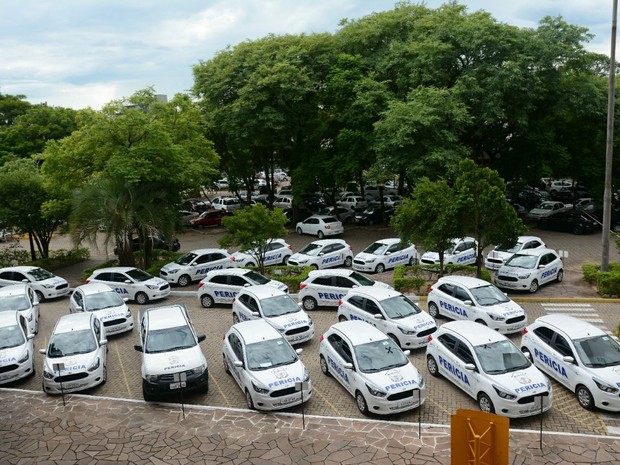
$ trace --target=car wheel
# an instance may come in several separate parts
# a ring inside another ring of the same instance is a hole
[[[366,402],[364,397],[360,391],[356,391],[355,397],[356,399],[356,403],[360,412],[365,415],[369,414],[368,413],[368,406]]]
[[[488,326],[486,322],[485,321],[481,319],[477,319],[476,321],[475,319],[475,322],[480,324],[484,326]]]
[[[416,264],[416,260],[414,256],[410,257],[408,264],[410,266],[412,266]]]
[[[344,266],[347,267],[351,267],[352,265],[352,261],[353,261],[352,257],[349,256],[348,258],[347,256],[344,262]]]
[[[320,355],[320,368],[323,374],[327,376],[330,376],[330,371],[329,373],[328,365],[323,355]]]
[[[104,364],[103,369],[101,385],[105,384],[107,381],[107,366],[105,365]]]
[[[239,318],[237,314],[235,313],[233,313],[233,324],[235,324],[239,323]]]
[[[153,395],[147,392],[145,385],[145,381],[143,379],[143,399],[148,402],[157,400],[155,399],[157,398]]]
[[[580,235],[583,234],[584,231],[582,226],[578,225],[577,225],[573,228],[572,233],[576,235]]]
[[[322,231],[318,231],[317,234],[318,239],[323,239],[324,237],[324,233]]]
[[[225,355],[223,355],[223,366],[225,373],[229,374],[230,376],[230,369],[228,365],[227,360]]]
[[[383,273],[385,270],[385,265],[381,263],[376,266],[375,271],[377,273]]]
[[[428,305],[428,309],[429,315],[435,319],[437,319],[439,316],[439,311],[437,305],[433,302],[429,302]]]
[[[248,389],[247,388],[245,392],[246,398],[246,402],[248,409],[253,410],[255,410],[255,407],[252,398]]]
[[[297,228],[297,234],[302,235],[303,233],[301,228]]]
[[[214,299],[208,294],[203,294],[200,299],[201,303],[204,308],[211,308],[214,304]]]
[[[183,275],[179,277],[178,281],[178,285],[182,287],[184,287],[188,286],[191,282],[191,280],[189,276],[187,275]]]
[[[141,292],[140,292],[136,294],[135,299],[138,304],[143,305],[147,304],[149,301],[148,297],[145,293]]]
[[[582,407],[588,410],[594,410],[595,405],[594,404],[594,400],[591,393],[588,388],[582,385],[578,385],[576,389],[576,393],[577,399],[581,407]]]
[[[395,335],[391,334],[388,334],[388,335],[400,349],[401,346],[400,343],[398,339]]]
[[[427,358],[426,362],[427,368],[432,377],[439,377],[440,375],[438,368],[437,362],[436,361],[432,355],[428,355]]]
[[[254,262],[250,262],[246,264],[245,267],[256,267],[256,264],[252,263]]]
[[[304,297],[302,301],[302,303],[304,310],[309,311],[315,310],[317,307],[317,301],[312,297]]]
[[[288,261],[290,257],[288,256],[284,256],[283,260],[282,261],[282,265],[287,265],[288,263]]]
[[[367,225],[371,226],[374,225],[374,221],[371,219],[369,219],[367,223]]]
[[[39,291],[35,291],[35,296],[36,294],[37,299],[39,302],[43,302],[44,301],[44,297],[42,293]]]
[[[347,319],[346,316],[342,315],[341,314],[338,318],[339,322],[343,322],[348,320]]]
[[[528,289],[530,293],[534,293],[538,290],[539,286],[538,282],[535,278],[531,283],[529,289]]]
[[[563,270],[559,270],[556,277],[556,281],[558,282],[562,282],[563,278]]]
[[[34,333],[35,335],[38,334],[39,330],[39,324],[38,317],[35,323]]]
[[[318,270],[319,268],[320,267],[316,264],[312,264],[311,266],[313,269],[314,270]]]
[[[478,404],[481,411],[489,413],[495,413],[495,409],[492,401],[487,394],[483,393],[481,393],[478,397]]]

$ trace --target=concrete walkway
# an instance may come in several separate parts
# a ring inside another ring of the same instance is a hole
[[[40,392],[0,389],[0,410],[3,420],[0,426],[0,464],[43,464],[47,465],[102,464],[178,465],[193,464],[382,464],[451,464],[449,428],[422,424],[419,432],[419,424],[304,416],[287,414],[268,414],[242,410],[229,410],[218,408],[159,404],[75,395],[66,395],[64,407],[62,397],[51,397]],[[541,450],[539,432],[510,430],[510,465],[569,464],[595,464],[616,465],[620,463],[620,438],[554,434],[544,434]]]

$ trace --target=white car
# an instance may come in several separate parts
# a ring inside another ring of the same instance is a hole
[[[230,268],[223,270],[215,270],[211,271],[199,282],[198,289],[198,298],[204,308],[210,308],[217,304],[231,304],[242,288],[257,285],[268,285],[284,292],[288,292],[288,286],[280,281],[268,279],[256,271],[240,268]]]
[[[26,320],[28,324],[30,333],[37,334],[39,330],[39,325],[40,307],[38,298],[31,285],[26,283],[20,283],[7,286],[0,288],[0,313],[18,311]]]
[[[43,366],[43,390],[48,394],[59,394],[80,391],[105,383],[107,379],[107,341],[105,329],[95,314],[91,313],[64,314],[56,323],[51,335],[47,349],[40,349],[40,353],[45,354],[45,360]]]
[[[182,287],[189,286],[192,282],[201,280],[209,271],[220,269],[232,268],[238,266],[227,250],[214,248],[192,250],[178,259],[163,266],[160,271],[160,278],[171,284],[176,284]]]
[[[525,329],[521,341],[521,349],[531,354],[534,364],[541,370],[575,393],[580,406],[589,410],[596,408],[614,412],[620,411],[620,346],[613,337],[590,323],[568,315],[560,314],[553,314],[540,317]]]
[[[529,291],[531,293],[535,293],[541,285],[554,281],[561,282],[563,279],[563,262],[555,250],[545,248],[543,249],[525,250],[517,254],[515,254],[500,267],[495,278],[495,284],[499,287],[505,289]]]
[[[50,272],[39,267],[31,266],[14,266],[16,267],[0,268],[0,287],[25,282],[30,283],[36,294],[39,302],[49,299],[61,297],[68,294],[70,290],[68,282],[63,278],[56,276]]]
[[[476,240],[472,236],[459,239],[453,239],[450,247],[444,251],[444,264],[472,265],[476,263],[477,255],[477,249],[478,245]],[[439,264],[439,252],[429,251],[423,254],[420,260],[420,264]]]
[[[415,303],[398,291],[382,288],[362,286],[352,290],[341,299],[338,309],[338,321],[355,320],[361,320],[377,328],[394,340],[397,345],[402,348],[413,349],[427,346],[427,337],[437,330],[437,325],[434,319],[427,313],[421,310]]]
[[[498,270],[511,256],[524,250],[547,248],[544,242],[541,238],[534,236],[518,236],[516,244],[510,245],[498,245],[488,253],[485,259],[485,268],[492,270]]]
[[[103,283],[109,286],[123,298],[136,302],[141,305],[147,304],[149,301],[162,299],[168,296],[171,290],[169,284],[161,278],[154,277],[143,270],[133,267],[109,267],[95,270],[85,283]]]
[[[408,243],[404,243],[398,238],[388,238],[374,242],[367,247],[360,253],[355,256],[353,260],[353,269],[364,272],[370,272],[381,273],[398,265],[413,265],[418,263],[419,259],[419,254],[414,245]]]
[[[368,206],[368,201],[364,197],[357,195],[350,195],[352,196],[347,196],[336,202],[336,205],[353,210],[362,210]]]
[[[543,201],[540,205],[533,209],[528,212],[528,218],[535,220],[547,217],[558,212],[567,210],[572,208],[572,204],[565,204],[559,201]]]
[[[488,282],[477,278],[453,275],[443,277],[433,284],[428,294],[427,301],[429,314],[435,318],[442,316],[455,320],[468,320],[480,323],[503,334],[509,334],[520,332],[527,324],[527,316],[522,307],[510,299],[494,285]]]
[[[288,294],[271,286],[260,285],[247,287],[241,290],[233,302],[232,308],[233,318],[233,325],[239,322],[262,318],[275,328],[292,344],[299,344],[310,340],[314,335],[314,325],[312,320]]]
[[[373,280],[364,275],[352,270],[342,269],[331,269],[329,270],[315,270],[311,271],[306,279],[300,283],[300,290],[298,296],[299,301],[302,302],[303,308],[308,311],[316,310],[318,306],[329,307],[337,307],[341,298],[349,291],[354,288],[361,286],[374,286],[389,289],[393,288],[385,283]]]
[[[288,265],[297,266],[311,266],[317,269],[323,269],[341,266],[350,267],[353,260],[353,253],[350,245],[341,239],[325,239],[316,241],[310,243],[289,258]]]
[[[216,197],[211,200],[211,208],[221,210],[233,211],[241,209],[241,203],[239,199],[235,197]]]
[[[408,359],[409,351],[403,352],[393,340],[376,328],[361,321],[347,321],[334,324],[325,332],[320,341],[320,368],[325,375],[332,376],[355,398],[358,409],[364,414],[393,414],[413,409],[422,405],[425,401],[425,380]]]
[[[87,312],[92,312],[98,317],[106,329],[106,335],[112,335],[133,330],[134,323],[132,314],[126,303],[126,299],[124,299],[108,285],[100,283],[90,283],[84,285],[78,286],[74,291],[69,301],[70,313]]]
[[[298,356],[303,349],[295,350],[279,331],[264,320],[252,320],[234,324],[224,337],[223,352],[224,370],[233,377],[245,395],[248,408],[270,411],[295,406],[307,401],[311,397],[312,391],[309,374],[305,366]]]
[[[480,410],[512,418],[527,417],[547,411],[552,406],[552,392],[550,382],[507,337],[487,327],[471,321],[455,321],[443,324],[431,338],[426,350],[427,368],[432,376],[443,376],[478,402]]]
[[[383,198],[383,205],[386,207],[395,207],[401,204],[402,202],[399,196],[395,195],[384,195]],[[380,206],[381,204],[381,198],[369,202],[371,203],[369,204],[376,206]]]
[[[2,311],[0,314],[0,384],[12,382],[23,378],[35,374],[33,340],[35,336],[29,329],[27,320],[18,311]]]
[[[135,350],[141,353],[141,371],[144,400],[148,401],[155,400],[162,395],[185,391],[200,390],[207,394],[209,388],[207,362],[199,344],[206,339],[205,335],[197,335],[186,308],[183,304],[178,304],[141,309],[139,316],[139,345],[134,346]]]
[[[283,210],[293,208],[293,199],[292,195],[283,195],[275,198],[273,203],[273,207],[281,208]]]
[[[297,233],[300,234],[316,235],[320,239],[326,236],[341,235],[344,231],[342,223],[336,217],[330,216],[313,215],[301,222],[297,222],[296,229]]]
[[[264,266],[282,265],[286,265],[293,253],[292,248],[284,239],[270,239],[264,246],[245,251],[239,251],[232,254],[231,259],[239,267],[253,267],[258,266],[259,260],[262,256]]]

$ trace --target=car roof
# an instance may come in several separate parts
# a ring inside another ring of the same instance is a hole
[[[491,283],[487,281],[478,278],[466,276],[454,275],[450,275],[441,277],[437,282],[437,284],[447,283],[451,283],[460,284],[468,288],[476,288],[490,285]]]
[[[317,240],[312,242],[312,243],[320,246],[324,246],[330,244],[336,243],[340,243],[345,245],[349,245],[342,239],[320,239],[322,240]]]
[[[92,320],[94,318],[94,314],[87,312],[77,312],[79,313],[74,313],[62,315],[56,324],[54,330],[54,334],[86,329],[90,329]]]
[[[254,295],[258,300],[262,299],[277,296],[284,295],[288,295],[287,293],[272,286],[264,285],[256,285],[252,286],[247,286],[242,289],[237,297],[238,298],[241,293],[248,293]]]
[[[333,268],[335,269],[313,270],[309,272],[308,277],[323,276],[349,276],[354,273],[354,270],[341,268]]]
[[[11,285],[0,288],[0,296],[7,296],[20,295],[25,293],[27,288],[30,285],[27,283],[19,283]]]
[[[282,335],[264,319],[256,319],[254,320],[250,320],[237,323],[233,326],[239,333],[247,345],[265,340],[278,339],[283,339]]]
[[[378,240],[377,240],[372,243],[379,243],[384,244],[391,245],[402,242],[400,238],[386,238]]]
[[[542,242],[543,244],[545,241],[543,239],[538,236],[526,235],[522,236],[518,236],[517,241],[519,243],[532,240],[538,240]]]
[[[2,311],[0,314],[0,327],[12,326],[19,323],[19,315],[18,311]]]
[[[122,266],[118,266],[114,267],[110,267],[100,268],[96,270],[94,270],[93,274],[98,274],[102,272],[127,272],[138,268],[134,267]]]
[[[474,346],[478,346],[487,343],[491,343],[501,341],[506,339],[506,337],[494,330],[482,324],[467,320],[459,320],[457,321],[450,321],[440,326],[439,330],[444,331],[450,331],[469,341]]]
[[[1,268],[0,271],[15,271],[28,272],[41,267],[36,266],[32,266],[20,265],[21,266],[17,266]]]
[[[81,290],[85,295],[91,295],[100,293],[105,292],[114,292],[114,290],[109,286],[107,284],[95,282],[85,284],[81,285],[75,288],[75,291]]]
[[[206,277],[211,277],[217,275],[244,275],[249,272],[252,271],[246,268],[228,268],[226,269],[217,269],[209,271],[206,275]]]
[[[338,332],[344,335],[354,345],[358,345],[374,341],[388,339],[388,336],[378,329],[371,325],[365,322],[357,320],[350,320],[337,323],[332,325],[330,329]]]
[[[539,256],[543,254],[548,252],[552,252],[556,254],[557,256],[557,252],[553,249],[548,248],[544,247],[546,248],[529,249],[523,250],[514,255],[526,255]]]
[[[163,305],[165,306],[151,307],[140,312],[141,316],[145,312],[147,312],[149,317],[148,322],[148,330],[155,330],[181,326],[186,326],[188,322],[185,315],[185,308],[181,305]]]
[[[564,314],[550,314],[538,318],[534,323],[543,323],[565,333],[567,335],[572,339],[578,339],[606,334],[606,332],[590,323],[572,316]]]
[[[216,252],[220,252],[223,253],[228,254],[228,250],[221,248],[203,248],[199,249],[195,249],[188,252],[189,253],[193,253],[197,255]]]
[[[399,296],[403,294],[393,289],[375,286],[360,286],[352,289],[347,292],[346,298],[356,294],[364,296],[372,297],[379,301],[380,301],[397,296]]]

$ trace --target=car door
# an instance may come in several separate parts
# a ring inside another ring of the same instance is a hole
[[[457,244],[454,250],[454,263],[464,265],[475,263],[476,258],[475,245],[472,241],[462,241]]]
[[[284,256],[284,250],[285,248],[283,244],[279,242],[272,242],[267,245],[264,257],[264,265],[267,266],[273,265],[277,265],[283,262]]]
[[[484,320],[480,310],[476,306],[474,299],[466,288],[456,283],[453,288],[453,293],[456,304],[459,308],[463,310],[462,312],[455,312],[454,317],[456,319],[477,321],[476,320],[480,319]]]
[[[558,269],[558,265],[556,262],[557,256],[549,251],[541,256],[538,264],[539,284],[543,284],[551,281],[555,279],[557,275]]]
[[[245,293],[238,297],[238,301],[242,304],[237,307],[240,311],[238,316],[240,321],[249,320],[253,320],[261,317],[260,307],[258,303],[255,298]],[[258,313],[258,316],[255,316],[254,313]]]
[[[111,281],[111,285],[115,290],[119,294],[124,298],[128,298],[130,300],[135,300],[135,296],[137,292],[136,288],[138,285],[128,276],[123,273],[118,272],[114,272],[109,275]]]
[[[4,272],[0,272],[0,286],[4,287],[5,286],[9,285],[14,284],[12,277],[13,277],[13,272],[11,271],[2,271]]]
[[[345,388],[349,393],[354,394],[357,384],[356,382],[357,378],[353,361],[351,346],[346,340],[336,333],[331,333],[327,339],[329,348],[330,348],[327,362],[334,376]],[[353,364],[353,368],[344,368],[347,363]]]
[[[345,247],[343,244],[337,243],[329,244],[324,247],[320,254],[321,257],[320,262],[320,268],[336,267],[344,263],[344,256],[342,252]]]
[[[367,305],[367,299],[359,295],[351,295],[346,301],[346,312],[345,317],[350,320],[358,320],[363,321],[373,326],[377,326],[377,320],[375,320],[374,315],[381,313],[377,306]]]
[[[311,217],[307,219],[302,223],[302,232],[306,234],[315,235],[316,235],[319,229],[319,219],[317,218]]]
[[[470,395],[475,392],[472,385],[471,374],[473,372],[465,369],[465,363],[473,363],[473,357],[468,347],[456,336],[448,333],[444,333],[437,338],[439,342],[437,345],[438,359],[437,361],[440,373],[461,389]]]
[[[452,319],[458,320],[461,319],[468,319],[469,315],[466,308],[463,306],[462,301],[457,298],[457,290],[455,285],[451,283],[444,283],[437,287],[437,304],[440,314],[444,315]]]
[[[228,284],[228,280],[229,276],[217,274],[217,275],[211,277],[207,285],[208,293],[213,299],[215,303],[224,304],[230,304],[238,292],[232,292]]]
[[[84,310],[84,297],[80,289],[73,291],[70,300],[70,313],[74,313],[79,312]]]
[[[539,369],[567,387],[570,385],[567,367],[567,363],[563,361],[561,355],[554,346],[553,342],[556,335],[555,331],[545,326],[540,326],[532,331],[538,337],[530,339],[534,347],[527,347],[531,350],[533,349],[532,357],[535,364]]]
[[[403,249],[410,246],[407,244],[397,243],[389,246],[384,255],[388,256],[386,263],[386,268],[393,268],[398,265],[404,264],[408,264],[410,257],[410,253]]]
[[[243,345],[239,337],[235,332],[231,332],[228,337],[226,347],[226,360],[229,371],[239,386],[244,391],[245,389],[245,381],[246,377],[245,368],[245,361]],[[239,361],[243,363],[242,367],[235,366],[235,361]]]

